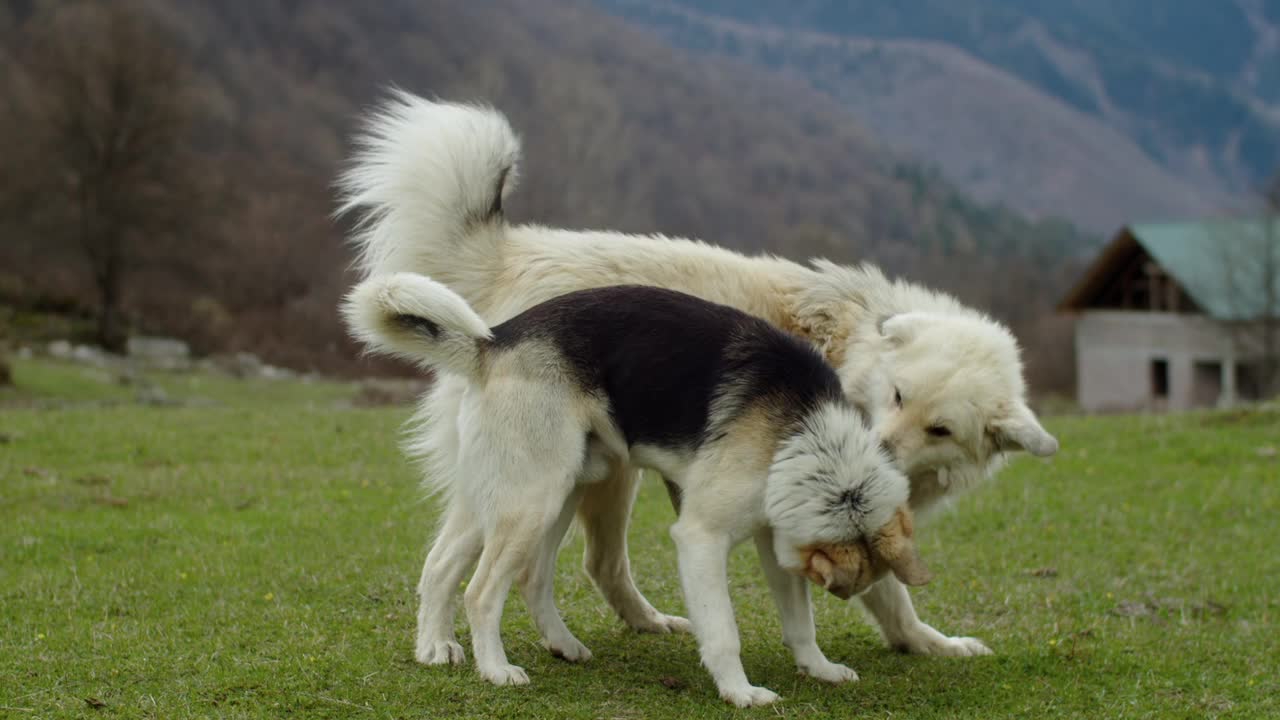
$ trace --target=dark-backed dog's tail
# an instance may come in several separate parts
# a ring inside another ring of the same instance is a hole
[[[342,309],[350,333],[371,351],[403,358],[427,367],[474,378],[483,370],[482,347],[492,339],[491,330],[460,296],[443,285],[424,276],[412,273],[397,273],[371,278],[357,285],[346,297]]]

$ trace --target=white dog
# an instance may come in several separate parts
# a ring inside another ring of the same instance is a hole
[[[503,198],[515,185],[520,146],[504,116],[488,108],[432,102],[400,92],[369,120],[355,164],[343,178],[344,211],[364,211],[355,236],[365,276],[411,271],[431,276],[459,293],[487,322],[501,322],[545,300],[576,290],[624,283],[668,287],[748,312],[812,342],[837,369],[847,395],[859,407],[888,406],[879,430],[885,445],[911,481],[911,508],[921,511],[989,476],[1013,450],[1046,456],[1056,453],[1058,442],[1044,430],[1026,404],[1018,346],[1006,328],[949,297],[900,281],[890,281],[869,264],[849,268],[818,260],[811,268],[773,257],[749,257],[694,241],[508,224],[502,213]],[[619,465],[602,481],[585,487],[579,513],[587,541],[585,567],[609,603],[633,629],[660,632],[685,629],[684,620],[657,612],[635,587],[627,561],[626,528],[640,475],[631,468]],[[889,645],[908,652],[947,655],[990,653],[978,639],[944,635],[918,619],[905,587],[889,575],[861,597]],[[461,662],[451,623],[452,597],[466,568],[428,559],[418,588],[422,598],[416,656],[423,663]],[[466,385],[444,377],[423,404],[422,417],[456,417]],[[436,423],[413,450],[425,454],[455,446],[460,439],[448,423]],[[473,519],[452,514],[445,517],[439,539],[464,544],[472,541]],[[876,398],[865,376],[874,365],[884,365],[891,378],[889,397]]]
[[[562,622],[551,594],[555,553],[584,489],[610,475],[610,466],[625,463],[657,470],[679,490],[683,507],[671,533],[677,545],[681,582],[703,659],[723,698],[740,707],[772,703],[778,696],[746,681],[728,588],[727,561],[731,547],[752,536],[782,618],[784,638],[802,671],[830,683],[856,679],[854,671],[826,659],[816,642],[805,575],[847,598],[890,570],[905,583],[922,584],[929,576],[915,553],[906,503],[910,487],[843,393],[834,370],[807,344],[748,314],[668,290],[630,285],[581,291],[554,298],[489,329],[456,293],[418,274],[402,273],[368,279],[354,289],[343,310],[353,333],[371,349],[403,357],[459,379],[467,386],[456,416],[438,419],[457,427],[459,443],[431,459],[434,482],[449,504],[475,519],[483,541],[466,547],[443,541],[430,553],[461,552],[452,562],[480,561],[465,596],[476,662],[481,675],[497,685],[529,683],[524,670],[507,662],[498,629],[509,585],[517,579],[546,645],[562,656],[586,653]]]

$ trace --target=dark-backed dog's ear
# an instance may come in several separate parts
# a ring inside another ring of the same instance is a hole
[[[898,580],[909,586],[918,586],[926,584],[932,579],[932,573],[920,557],[914,541],[912,517],[908,509],[898,508],[894,518],[872,541],[872,549],[888,566]]]
[[[816,550],[810,556],[806,573],[810,580],[828,590],[836,583],[835,573],[836,569],[834,564],[830,557],[820,550]]]
[[[1022,403],[1016,403],[1005,416],[992,421],[988,429],[997,450],[1006,452],[1017,451],[1025,451],[1037,457],[1048,457],[1054,455],[1059,449],[1059,442],[1041,426],[1029,407]]]
[[[924,563],[913,543],[906,550],[895,558],[891,559],[886,558],[891,569],[897,579],[908,586],[922,586],[932,581],[932,572]]]

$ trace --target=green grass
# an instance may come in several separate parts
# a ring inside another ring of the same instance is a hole
[[[235,385],[234,381],[176,377],[218,402],[208,407],[146,408],[128,403],[0,411],[0,717],[716,718],[727,717],[991,718],[996,717],[1275,717],[1280,714],[1280,554],[1280,461],[1263,450],[1280,442],[1280,416],[1275,411],[1171,417],[1064,418],[1049,422],[1065,448],[1053,461],[1018,460],[995,481],[923,526],[921,548],[937,579],[914,594],[922,617],[948,633],[979,635],[997,651],[993,658],[943,659],[903,656],[884,649],[856,606],[824,596],[816,600],[820,641],[828,655],[859,670],[861,682],[833,688],[799,676],[781,643],[772,604],[749,547],[734,553],[733,586],[748,675],[785,698],[773,708],[739,711],[720,702],[689,637],[631,634],[612,616],[578,567],[582,541],[575,537],[562,554],[556,592],[569,625],[596,656],[582,667],[556,661],[541,649],[521,601],[512,599],[503,632],[511,660],[529,669],[532,686],[496,689],[480,681],[471,667],[425,668],[412,661],[413,588],[433,523],[434,505],[420,499],[414,473],[395,448],[404,409],[359,410],[340,407],[343,387]],[[658,608],[682,612],[667,526],[673,517],[659,484],[650,482],[640,497],[630,540],[637,581]],[[19,365],[25,397],[70,396],[66,366]]]

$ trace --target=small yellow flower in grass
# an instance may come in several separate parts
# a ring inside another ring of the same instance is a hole
[[[184,571],[179,571],[178,576],[180,580],[186,580],[188,577],[188,573]]]
[[[37,640],[41,640],[45,639],[46,635],[43,633],[37,633],[36,638]]]
[[[1047,642],[1051,647],[1057,645],[1057,639],[1051,639]]]
[[[1111,592],[1107,592],[1106,595],[1107,599],[1113,599],[1115,595]]]
[[[1256,684],[1256,680],[1252,678],[1250,678],[1247,683],[1247,685],[1251,687],[1255,685]]]
[[[263,595],[263,600],[269,602],[274,600],[274,592],[269,592]]]

